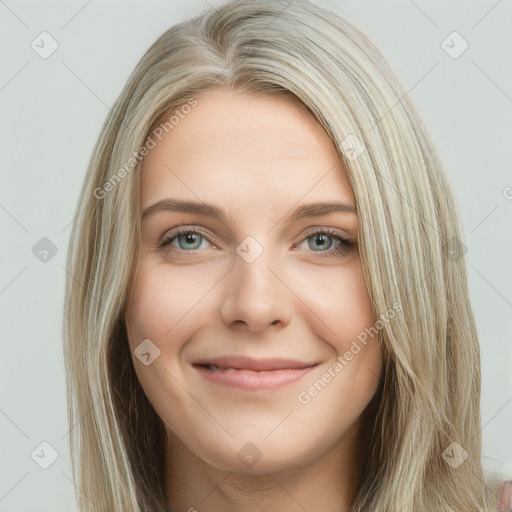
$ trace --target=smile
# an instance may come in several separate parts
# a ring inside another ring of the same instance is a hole
[[[244,358],[224,358],[217,361],[218,365],[211,362],[194,363],[193,366],[201,376],[210,382],[226,386],[247,390],[259,390],[276,388],[297,381],[312,370],[319,363],[307,364],[293,361],[275,360],[257,361]]]

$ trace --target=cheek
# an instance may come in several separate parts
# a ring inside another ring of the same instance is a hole
[[[155,274],[147,272],[138,276],[130,299],[126,321],[128,329],[128,335],[132,348],[144,339],[148,338],[153,341],[161,339],[164,333],[172,324],[172,319],[170,316],[172,309],[172,291],[165,286],[165,282],[157,279]]]
[[[191,282],[190,269],[166,266],[142,261],[127,305],[125,318],[130,349],[135,371],[145,394],[159,416],[167,425],[180,432],[185,429],[176,414],[177,410],[186,418],[193,416],[193,404],[184,388],[176,383],[185,381],[181,356],[183,348],[193,336],[201,317],[205,319],[204,312],[212,306],[206,293],[212,284],[198,279]],[[145,365],[138,355],[149,350],[152,361],[149,365]],[[151,344],[140,345],[146,339],[151,340]],[[155,349],[153,345],[159,350],[158,356],[154,357]],[[145,346],[143,351],[139,347]]]
[[[375,324],[375,320],[365,282],[362,267],[359,258],[353,258],[348,265],[327,269],[321,268],[300,279],[301,286],[300,295],[306,299],[307,308],[303,309],[303,314],[308,316],[310,324],[315,326],[316,334],[329,343],[339,353],[345,352],[356,337]]]
[[[345,274],[342,281],[342,286],[336,288],[329,309],[329,318],[332,319],[333,329],[337,334],[337,338],[345,344],[347,340],[351,340],[355,338],[366,329],[374,325],[375,319],[372,309],[370,298],[367,291],[361,267],[358,264],[352,271]],[[338,307],[332,308],[335,303]]]
[[[359,258],[354,258],[346,265],[328,269],[322,268],[307,276],[300,279],[303,297],[307,297],[307,307],[303,307],[302,314],[307,317],[310,329],[330,346],[331,352],[329,361],[325,366],[325,380],[329,382],[329,390],[317,404],[330,400],[339,401],[339,396],[345,397],[342,401],[346,410],[368,401],[376,390],[383,367],[383,360],[376,323],[365,281],[361,262]],[[343,400],[350,398],[350,404]],[[325,286],[318,285],[325,282]],[[336,361],[340,362],[334,367]]]
[[[162,344],[167,340],[176,340],[178,332],[185,336],[187,329],[192,323],[196,310],[200,310],[201,300],[205,293],[205,282],[199,279],[190,280],[190,273],[183,269],[176,268],[172,270],[161,265],[148,266],[141,268],[137,277],[129,303],[126,319],[129,331],[129,336],[133,343],[146,338],[152,339],[158,344]],[[176,346],[176,342],[170,345]]]

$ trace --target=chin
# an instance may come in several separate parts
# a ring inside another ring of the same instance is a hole
[[[312,453],[304,453],[299,450],[299,445],[286,447],[281,444],[277,446],[268,440],[240,442],[232,439],[228,445],[218,446],[213,453],[211,444],[202,447],[201,453],[195,452],[203,461],[219,470],[246,474],[259,475],[270,473],[275,473],[298,468],[314,461],[316,451],[313,446],[309,448]]]

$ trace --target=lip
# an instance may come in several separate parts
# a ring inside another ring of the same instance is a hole
[[[247,390],[256,390],[277,388],[296,381],[312,370],[319,363],[309,363],[286,359],[255,359],[243,356],[227,356],[223,357],[200,360],[193,363],[193,367],[208,381],[219,384]],[[205,365],[219,366],[219,370],[208,369]]]

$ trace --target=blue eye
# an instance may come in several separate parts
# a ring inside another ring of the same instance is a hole
[[[356,243],[341,236],[331,229],[322,229],[309,234],[303,241],[302,243],[307,242],[308,247],[312,249],[314,252],[318,252],[320,256],[324,257],[329,256],[337,256],[344,255],[350,251]],[[335,242],[332,240],[338,240],[339,243],[333,249]]]
[[[354,241],[341,237],[336,231],[326,228],[309,233],[302,241],[300,245],[307,243],[307,247],[313,252],[318,253],[321,257],[332,256],[341,256],[345,255],[351,251],[355,245]],[[175,249],[187,252],[192,252],[200,249],[203,242],[210,243],[208,235],[202,230],[191,227],[183,226],[171,232],[162,239],[158,246],[160,248],[167,246],[171,246]],[[173,243],[176,239],[177,244]]]
[[[172,242],[174,239],[178,240],[178,249],[187,251],[199,249],[202,240],[206,240],[207,238],[203,232],[194,228],[184,227],[186,228],[180,228],[175,232],[163,238],[159,245],[160,248],[169,245],[176,247]]]

